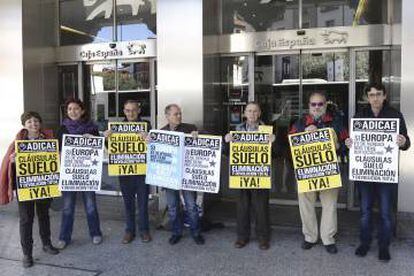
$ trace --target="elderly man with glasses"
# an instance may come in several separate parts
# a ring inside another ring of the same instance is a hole
[[[304,239],[301,247],[305,250],[311,249],[318,241],[318,225],[315,206],[316,199],[318,194],[322,207],[322,214],[320,226],[320,234],[322,242],[328,253],[333,254],[337,253],[337,248],[335,244],[335,235],[337,231],[337,201],[339,189],[335,188],[316,192],[308,192],[298,194],[299,207],[302,224],[302,228]],[[333,128],[337,135],[337,150],[340,146],[340,143],[346,139],[348,135],[342,119],[338,114],[333,114],[327,111],[327,99],[325,93],[321,91],[311,92],[309,99],[309,113],[305,115],[296,122],[289,131],[291,134],[306,131],[314,131],[321,128]]]

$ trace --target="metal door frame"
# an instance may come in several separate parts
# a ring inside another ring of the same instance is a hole
[[[328,49],[316,49],[306,50],[298,49],[300,50],[282,51],[271,52],[255,53],[246,53],[252,60],[252,67],[249,62],[249,68],[253,68],[253,72],[255,67],[255,57],[260,56],[271,55],[274,60],[274,56],[281,55],[288,55],[286,54],[298,55],[299,61],[299,84],[298,82],[299,90],[299,114],[303,114],[303,108],[301,103],[303,102],[303,76],[302,55],[312,53],[340,52],[347,52],[349,56],[349,69],[348,92],[348,98],[349,104],[348,111],[355,110],[355,103],[350,101],[352,97],[355,98],[354,92],[356,88],[351,84],[355,84],[355,80],[351,78],[351,76],[355,77],[355,66],[352,64],[355,63],[355,49],[353,53],[352,51],[355,48],[332,48]],[[270,198],[268,203],[272,204],[294,206],[298,206],[298,201],[289,199],[282,199]],[[354,206],[349,204],[354,202],[350,200],[351,196],[353,201],[353,190],[350,192],[349,187],[354,185],[348,185],[347,196],[347,203],[338,203],[337,206],[338,209],[350,209],[349,206]],[[249,86],[249,98],[255,99],[255,94],[254,71],[253,74],[253,78],[251,84],[252,88],[251,90]],[[316,202],[316,207],[321,207],[320,202]],[[349,115],[354,113],[348,112]],[[274,73],[272,77],[274,79]],[[251,92],[254,95],[250,95]]]

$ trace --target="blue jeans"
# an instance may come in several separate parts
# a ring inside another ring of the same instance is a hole
[[[166,193],[168,209],[168,213],[173,235],[181,236],[183,231],[183,220],[181,207],[180,196],[180,191],[170,189],[166,189]],[[190,221],[190,225],[191,235],[194,237],[199,235],[200,233],[199,219],[198,208],[196,204],[196,192],[188,191],[181,191],[183,195],[186,209],[188,213]]]
[[[76,199],[77,192],[62,192],[63,202],[63,207],[61,227],[59,239],[64,241],[68,244],[71,240],[71,237],[73,228]],[[98,236],[102,236],[100,228],[100,223],[97,208],[95,192],[91,191],[86,192],[79,192],[81,193],[87,217],[87,220],[89,228],[89,233],[91,237]]]
[[[142,234],[149,232],[148,202],[149,190],[149,186],[145,184],[145,176],[119,176],[120,184],[121,189],[125,207],[126,227],[125,232],[130,233],[135,236],[136,232],[136,207],[135,200],[137,200],[138,212],[138,222],[139,232]]]
[[[361,244],[370,245],[372,238],[372,209],[376,198],[378,198],[380,215],[378,229],[378,243],[380,247],[388,247],[390,243],[393,231],[393,225],[392,210],[394,194],[397,188],[397,184],[389,183],[359,182],[357,182],[358,189],[360,194],[361,215],[360,224],[360,238]]]

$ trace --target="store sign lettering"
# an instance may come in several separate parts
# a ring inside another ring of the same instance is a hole
[[[334,30],[326,30],[319,33],[308,31],[306,36],[297,36],[286,38],[269,38],[265,40],[257,40],[255,44],[256,50],[260,51],[263,50],[293,49],[302,48],[306,48],[322,46],[329,45],[346,45],[348,41],[349,34],[346,32]]]
[[[109,59],[113,59],[125,57],[132,57],[141,56],[146,54],[147,46],[146,44],[129,42],[126,46],[118,45],[118,48],[112,49],[93,49],[83,50],[79,53],[81,60],[94,60],[98,59],[102,60]]]
[[[346,32],[342,32],[334,30],[325,30],[325,32],[321,33],[321,35],[324,39],[324,43],[327,44],[346,44],[348,40],[348,33]]]
[[[260,49],[267,49],[284,48],[288,48],[290,49],[298,47],[308,46],[312,46],[316,44],[315,38],[311,38],[311,37],[306,36],[301,38],[293,39],[287,39],[283,38],[275,40],[273,39],[268,39],[264,41],[257,41],[256,46]]]

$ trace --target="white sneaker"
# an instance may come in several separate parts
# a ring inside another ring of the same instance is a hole
[[[65,241],[61,240],[59,240],[55,246],[57,249],[62,250],[66,248],[67,244]]]
[[[96,245],[100,244],[101,242],[102,244],[102,236],[94,236],[92,239],[92,243]]]

